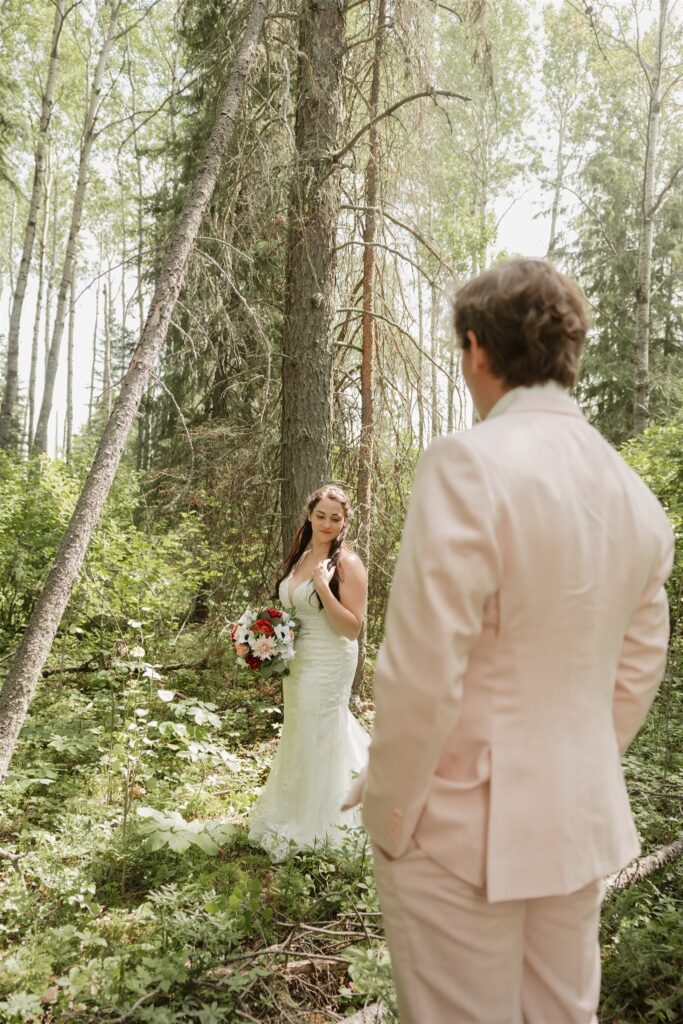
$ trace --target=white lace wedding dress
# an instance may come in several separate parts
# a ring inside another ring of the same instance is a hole
[[[296,641],[296,654],[283,681],[284,701],[284,719],[280,739],[267,781],[251,812],[249,823],[249,840],[269,851],[273,860],[281,860],[298,850],[327,842],[337,846],[346,834],[342,829],[360,826],[360,808],[341,813],[340,808],[354,775],[365,766],[370,738],[347,707],[358,657],[358,644],[336,633],[319,603],[311,580],[303,581],[289,594],[290,581],[288,577],[280,586],[280,599],[284,607],[294,608],[302,627]]]

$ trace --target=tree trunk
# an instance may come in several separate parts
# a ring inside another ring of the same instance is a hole
[[[138,319],[141,327],[144,321],[143,264],[144,238],[144,223],[143,214],[144,204],[142,160],[137,132],[132,136],[137,178],[137,215],[136,294],[138,310]],[[149,469],[150,459],[151,418],[152,410],[151,393],[149,387],[142,400],[141,413],[139,417],[137,453],[136,463],[137,469],[145,471]],[[134,115],[137,110],[137,86],[129,54],[128,63],[128,77],[131,89],[132,110]]]
[[[418,448],[422,452],[425,446],[425,420],[424,397],[424,368],[424,306],[421,271],[418,266],[416,274],[418,313],[418,334],[419,352],[417,394],[418,416]],[[419,254],[416,246],[416,263],[418,262]]]
[[[435,438],[441,434],[441,424],[439,410],[438,381],[437,374],[438,346],[438,316],[437,291],[435,282],[432,282],[430,289],[431,304],[430,309],[430,344],[431,366],[431,402],[432,406],[431,421],[431,437]]]
[[[112,335],[113,307],[111,277],[111,266],[108,267],[107,282],[103,290],[104,294],[104,344],[103,367],[103,398],[107,415],[111,413],[112,403],[111,341]]]
[[[8,248],[9,258],[9,287],[10,309],[10,316],[13,297],[15,288],[13,255],[14,251],[14,231],[16,219],[16,210],[17,204],[15,195],[12,193],[11,204],[11,212],[9,228]]]
[[[26,713],[73,587],[80,572],[92,533],[99,519],[116,471],[126,440],[154,366],[163,346],[186,271],[188,260],[204,214],[213,193],[225,150],[235,125],[237,112],[255,54],[267,7],[267,0],[254,0],[248,22],[205,154],[174,230],[168,253],[163,265],[141,337],[123,381],[113,412],[107,423],[91,470],[56,555],[55,562],[37,602],[0,695],[0,780],[5,776]]]
[[[355,1012],[355,1013],[345,1018],[346,1024],[385,1024],[389,1018],[389,1012],[384,1004],[378,1003],[372,1003]]]
[[[64,331],[67,302],[74,266],[75,256],[87,183],[89,161],[95,134],[95,127],[101,101],[102,84],[107,61],[112,48],[122,0],[111,0],[110,16],[106,36],[98,60],[90,92],[90,96],[84,124],[77,183],[72,210],[70,227],[58,295],[57,304],[47,365],[41,407],[36,430],[35,447],[42,452],[47,452],[47,433],[59,361],[60,349]]]
[[[683,854],[683,835],[675,841],[647,856],[637,860],[614,875],[607,879],[606,883],[608,896],[621,891],[636,882],[648,877],[675,859]]]
[[[34,161],[34,174],[20,264],[13,296],[8,330],[6,382],[0,409],[0,448],[16,448],[19,440],[14,421],[18,391],[18,375],[20,332],[21,319],[40,207],[44,187],[47,135],[51,119],[59,65],[59,43],[65,18],[63,0],[55,0],[55,12],[50,57],[45,88],[42,98],[41,111]]]
[[[376,323],[375,316],[376,239],[377,235],[377,204],[379,188],[379,124],[373,124],[369,131],[369,153],[365,174],[365,217],[363,237],[363,297],[361,383],[361,426],[359,450],[358,505],[358,523],[357,545],[359,554],[366,567],[370,568],[372,497],[372,479],[374,460],[375,417],[374,412],[374,378]],[[379,0],[378,8],[368,120],[372,122],[379,112],[382,66],[386,28],[386,0]],[[354,693],[359,693],[363,684],[367,638],[367,622],[365,618],[359,638],[359,655],[353,687]]]
[[[99,286],[96,286],[96,301],[95,316],[92,345],[92,357],[88,409],[88,426],[91,422],[94,408],[94,398],[97,358],[98,338],[99,309],[100,305],[100,295]]]
[[[638,434],[647,428],[649,419],[649,356],[652,259],[656,205],[655,190],[661,108],[661,79],[666,47],[669,0],[660,0],[660,8],[655,61],[649,80],[649,101],[647,131],[637,269],[635,287],[635,316],[634,345],[635,377],[634,410],[634,433]]]
[[[295,157],[290,198],[285,291],[285,319],[283,337],[281,494],[282,538],[285,551],[289,547],[308,493],[330,478],[332,466],[332,399],[334,290],[336,255],[336,232],[340,202],[339,172],[329,158],[336,146],[341,117],[342,71],[345,43],[345,15],[340,0],[304,0],[300,19],[295,140]]]
[[[75,271],[72,279],[70,293],[67,358],[66,405],[64,450],[66,461],[70,461],[72,450],[73,422],[73,359],[75,315]]]
[[[564,153],[564,147],[566,128],[566,115],[563,109],[561,114],[558,132],[558,141],[556,157],[556,171],[551,212],[550,234],[547,252],[548,257],[553,255],[557,240],[557,227],[562,190],[564,183],[565,160]]]
[[[46,177],[43,195],[43,206],[41,236],[39,242],[38,269],[38,284],[32,342],[28,394],[28,424],[26,438],[29,453],[32,446],[35,422],[35,400],[38,354],[40,337],[41,318],[45,278],[45,262],[49,213],[49,203],[51,183],[49,173]]]
[[[47,370],[49,354],[49,345],[52,302],[54,287],[54,280],[57,263],[58,217],[58,180],[55,172],[54,177],[54,189],[52,199],[52,232],[47,277],[47,290],[44,325],[44,370]]]
[[[451,339],[449,343],[449,355],[448,370],[449,376],[447,382],[447,431],[449,434],[453,432],[455,427],[454,414],[455,373],[456,367],[456,355],[455,342]]]
[[[125,369],[126,361],[126,323],[128,314],[127,303],[126,278],[127,246],[125,196],[122,172],[119,170],[121,198],[121,213],[122,229],[120,270],[121,276],[120,292],[121,300],[121,317],[116,368],[118,370],[120,360],[120,373],[115,374],[120,377]]]

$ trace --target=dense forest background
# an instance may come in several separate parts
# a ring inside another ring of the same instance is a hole
[[[246,843],[245,815],[267,771],[281,717],[279,685],[243,677],[229,654],[224,624],[267,596],[307,494],[324,480],[342,482],[355,502],[354,540],[369,569],[369,612],[356,688],[359,711],[371,725],[373,664],[416,461],[434,436],[472,424],[448,312],[451,283],[510,255],[547,256],[582,283],[594,320],[576,396],[588,419],[619,449],[662,499],[680,539],[683,516],[683,123],[680,115],[683,38],[677,1],[354,0],[0,0],[0,683],[0,751],[7,772],[0,791],[0,1018],[4,1021],[274,1021],[390,1020],[395,1009],[366,842],[352,835],[342,853],[320,849],[277,867]],[[683,1014],[680,832],[683,774],[681,586],[683,558],[679,552],[670,584],[672,640],[667,674],[651,716],[624,762],[647,862],[639,878],[611,885],[603,916],[603,1022],[675,1021]],[[71,556],[73,579],[53,600],[48,573],[73,511],[84,530],[95,529],[83,563]],[[93,462],[114,469],[112,489],[99,477],[102,519],[76,504]],[[205,150],[223,130],[215,183],[207,184]],[[9,711],[15,685],[28,701],[41,678],[28,713]],[[126,396],[139,385],[140,401],[123,427]],[[48,660],[19,645],[33,630]],[[146,346],[155,330],[161,355],[150,363]]]

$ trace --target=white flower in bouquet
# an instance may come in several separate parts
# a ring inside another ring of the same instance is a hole
[[[274,637],[259,636],[251,646],[252,651],[255,656],[262,660],[267,660],[273,657],[276,652]]]
[[[230,632],[236,655],[237,664],[261,675],[265,678],[278,674],[286,675],[289,671],[286,664],[295,656],[294,642],[299,628],[299,622],[287,612],[276,608],[269,607],[256,611],[247,609],[231,627]]]

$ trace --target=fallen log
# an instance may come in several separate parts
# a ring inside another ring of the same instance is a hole
[[[109,671],[113,670],[111,664],[97,665],[92,658],[79,666],[69,666],[62,668],[43,669],[41,674],[43,678],[55,675],[66,674],[87,674],[104,670]],[[197,662],[164,665],[154,664],[152,667],[161,674],[185,669],[192,670],[201,670],[207,668],[209,664],[209,656],[207,655]]]
[[[683,853],[683,835],[673,842],[649,855],[638,859],[606,880],[606,899],[610,897],[631,885],[648,877],[675,859]]]
[[[382,1004],[376,1002],[365,1007],[348,1017],[344,1018],[344,1024],[382,1024],[387,1018],[387,1008]]]

